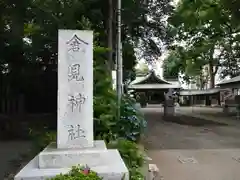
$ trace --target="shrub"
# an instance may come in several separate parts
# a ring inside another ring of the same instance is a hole
[[[143,134],[147,124],[143,116],[140,112],[135,106],[136,102],[135,100],[128,96],[123,96],[122,100],[121,109],[121,115],[120,119],[117,124],[118,127],[122,127],[119,130],[118,135],[119,133],[119,137],[125,138],[132,141],[137,142],[138,142]]]
[[[128,179],[133,180],[145,180],[145,178],[140,170],[140,168],[129,168],[129,170],[130,178]]]
[[[112,82],[110,76],[110,75],[107,70],[106,72],[106,66],[101,62],[105,61],[104,57],[106,56],[103,55],[106,51],[102,48],[98,47],[95,50],[94,79],[94,131],[95,139],[104,139],[107,143],[111,140],[116,138],[117,136],[115,133],[115,128],[117,120],[117,99],[115,91],[112,88]]]
[[[139,169],[143,166],[144,162],[144,156],[136,143],[129,141],[130,140],[119,139],[119,140],[112,142],[111,141],[108,145],[108,148],[111,148],[118,149],[129,171],[130,175],[130,180],[144,180],[144,176],[142,174]]]
[[[62,175],[64,174],[57,175],[56,177],[49,179],[52,180],[101,180],[104,178],[99,177],[96,172],[91,171],[90,169],[86,167],[76,166],[74,168],[73,166],[71,170],[68,174]]]
[[[106,52],[105,48],[97,47],[93,50],[95,50],[94,79],[94,133],[96,139],[103,139],[107,142],[118,139],[120,137],[125,138],[129,140],[135,141],[139,141],[140,138],[146,126],[146,122],[143,117],[135,107],[135,100],[134,100],[128,96],[123,96],[121,104],[121,116],[118,120],[117,113],[118,108],[117,103],[117,99],[116,92],[112,88],[112,82],[109,74],[106,70],[106,66],[101,62],[105,62],[105,58],[104,53]]]
[[[143,154],[139,149],[137,144],[128,140],[120,139],[119,140],[110,142],[108,145],[108,148],[114,149],[118,149],[127,167],[135,167],[137,168],[142,166],[144,162],[144,158]]]
[[[39,130],[35,130],[37,129],[33,130],[31,128],[30,132],[30,136],[31,136],[34,147],[37,152],[45,148],[48,144],[52,142],[56,142],[57,136],[57,135],[56,131],[50,131],[47,129]]]
[[[136,142],[138,142],[143,134],[146,127],[146,122],[142,114],[136,109],[134,100],[128,96],[123,96],[121,104],[121,116],[118,120],[117,113],[117,107],[115,95],[111,100],[109,97],[100,96],[96,96],[94,100],[94,114],[95,120],[94,124],[95,134],[97,139],[103,139],[107,141],[115,140],[119,138],[124,138]]]

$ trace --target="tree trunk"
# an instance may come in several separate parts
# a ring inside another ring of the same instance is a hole
[[[212,63],[210,60],[209,65],[209,72],[210,84],[210,88],[215,88],[215,76],[213,68],[214,68]]]
[[[209,62],[209,72],[210,84],[210,88],[215,88],[215,75],[216,73],[214,71],[214,61],[213,56],[214,52],[214,48],[213,47],[210,51],[210,55],[209,59],[210,57]]]
[[[113,4],[112,0],[108,0],[108,6],[109,4],[108,13],[108,40],[108,64],[110,71],[113,69]]]
[[[205,89],[204,88],[204,78],[202,73],[201,71],[199,78],[200,91],[201,90]]]

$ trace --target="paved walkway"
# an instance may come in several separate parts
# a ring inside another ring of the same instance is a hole
[[[201,126],[181,125],[176,123],[164,121],[162,117],[162,108],[155,106],[151,106],[143,109],[145,116],[148,121],[148,128],[145,146],[148,150],[148,155],[154,160],[152,160],[159,168],[162,179],[167,180],[239,180],[240,176],[240,162],[237,161],[240,159],[240,132],[238,123],[225,126],[214,125],[208,126]],[[185,113],[184,109],[179,108],[179,111]],[[187,110],[189,116],[191,116],[191,112]],[[191,122],[191,117],[189,119]]]

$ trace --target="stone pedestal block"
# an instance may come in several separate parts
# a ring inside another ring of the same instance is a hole
[[[90,148],[72,149],[57,149],[55,143],[50,144],[50,145],[43,150],[39,155],[39,167],[40,169],[53,168],[60,168],[71,167],[78,164],[86,164],[89,166],[93,167],[101,165],[106,165],[109,163],[104,160],[108,160],[109,154],[108,152],[104,141],[94,141],[94,147]]]
[[[90,169],[98,173],[99,176],[103,177],[104,180],[129,180],[129,175],[128,170],[123,161],[118,151],[119,150],[108,150],[104,149],[106,150],[94,150],[96,151],[94,152],[99,154],[100,158],[96,157],[95,161],[99,163],[92,164],[95,166],[91,166],[91,161],[94,159],[90,159],[87,154],[87,150],[85,153],[81,154],[82,159],[84,159],[86,164],[89,165]],[[56,168],[43,168],[39,168],[40,161],[40,154],[43,154],[47,152],[42,152],[32,160],[15,176],[14,180],[46,180],[50,178],[54,177],[59,174],[65,174],[69,172],[71,168]],[[64,157],[62,163],[66,165],[66,164]],[[82,162],[75,162],[78,164],[82,164]],[[61,164],[57,167],[62,166]],[[89,151],[90,155],[92,152],[90,153],[90,149]],[[46,166],[50,166],[48,165],[46,164]]]

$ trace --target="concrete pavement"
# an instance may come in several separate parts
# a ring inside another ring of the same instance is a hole
[[[151,151],[150,153],[153,158],[154,156],[153,162],[157,164],[159,169],[159,173],[163,180],[240,180],[240,163],[233,159],[236,158],[240,158],[240,151],[237,149],[230,149],[218,150],[214,150],[173,150]],[[184,160],[184,158],[187,162],[184,163],[179,160]],[[193,160],[189,159],[186,158],[193,158]]]

